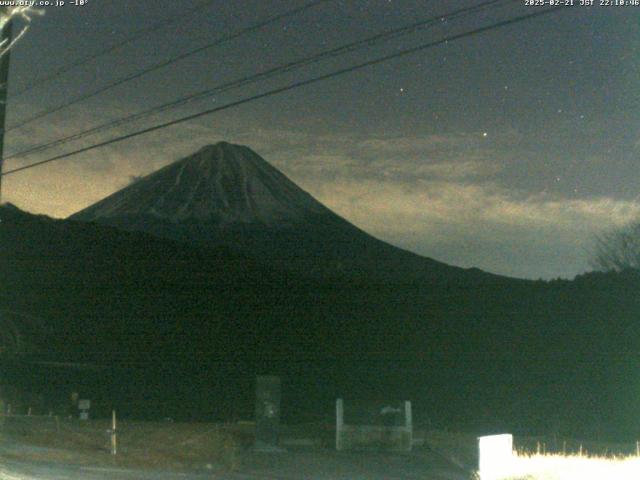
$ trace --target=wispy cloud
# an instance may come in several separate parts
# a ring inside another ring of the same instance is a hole
[[[507,148],[519,138],[514,133],[502,143],[497,141],[483,148],[467,148],[468,142],[479,143],[476,139],[467,140],[456,135],[453,139],[437,138],[384,141],[372,139],[357,143],[366,146],[367,152],[361,157],[339,142],[325,145],[325,154],[298,155],[294,160],[281,155],[277,165],[307,190],[341,215],[377,236],[421,253],[463,266],[476,266],[500,273],[517,276],[540,277],[567,276],[586,270],[594,235],[604,229],[640,218],[640,202],[602,195],[580,197],[516,189],[498,178],[503,169],[502,160],[512,154]],[[410,148],[414,140],[416,144],[436,148],[447,144],[447,154],[433,156]]]
[[[507,131],[499,136],[485,136],[480,132],[400,137],[352,135],[315,135],[297,131],[258,129],[237,123],[218,128],[203,122],[136,139],[131,142],[96,151],[77,159],[64,161],[7,178],[5,191],[9,200],[28,210],[64,217],[129,184],[130,180],[149,173],[208,144],[224,139],[250,146],[302,187],[339,214],[376,236],[426,255],[461,266],[476,266],[499,273],[531,277],[575,274],[586,268],[589,246],[595,232],[640,217],[640,202],[607,196],[571,197],[514,188],[503,180],[504,164],[520,141],[518,131]],[[60,124],[57,129],[67,132],[71,125]],[[95,121],[88,112],[86,122]],[[25,144],[30,140],[24,136],[21,141]],[[13,145],[21,143],[17,136]]]

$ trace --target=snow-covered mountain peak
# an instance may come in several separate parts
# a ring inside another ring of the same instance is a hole
[[[221,223],[258,223],[273,226],[294,224],[302,221],[310,215],[327,214],[328,210],[248,147],[221,142],[202,148],[192,155],[177,161],[141,179],[95,204],[75,214],[71,218],[88,221],[127,216],[151,216],[174,223],[182,222],[203,221]]]

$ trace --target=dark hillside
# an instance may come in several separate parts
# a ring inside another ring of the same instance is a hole
[[[638,424],[632,408],[638,387],[638,323],[640,278],[633,274],[588,275],[572,281],[542,282],[509,281],[478,283],[382,283],[375,279],[332,276],[330,280],[277,270],[224,248],[196,248],[138,233],[121,232],[110,227],[37,217],[4,206],[0,213],[0,277],[3,283],[0,306],[46,318],[51,334],[27,360],[55,359],[92,362],[107,367],[97,373],[56,373],[23,362],[21,367],[47,375],[46,390],[82,388],[108,408],[115,403],[127,415],[196,418],[251,417],[254,374],[272,372],[284,376],[285,419],[298,420],[330,415],[335,396],[357,399],[412,398],[418,421],[468,428],[540,432],[635,435]]]

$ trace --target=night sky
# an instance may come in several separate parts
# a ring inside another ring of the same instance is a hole
[[[131,181],[219,139],[249,146],[319,200],[361,228],[393,244],[451,264],[525,278],[569,278],[589,269],[589,252],[595,234],[640,216],[640,7],[575,7],[454,42],[322,82],[3,178],[3,199],[31,212],[64,217],[127,185]],[[12,52],[7,126],[136,71],[306,2],[250,0],[216,1],[194,15],[18,96],[12,94],[47,73],[202,2],[166,0],[89,0],[86,6],[47,7],[44,17],[34,17],[30,30]],[[334,0],[128,83],[7,134],[6,155],[155,105],[386,30],[481,2],[477,1]],[[6,161],[7,170],[121,134],[416,45],[540,9],[524,5],[524,0],[493,7],[462,20],[441,21],[434,27],[211,98],[30,157]]]

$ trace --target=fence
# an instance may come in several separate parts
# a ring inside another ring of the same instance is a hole
[[[347,416],[347,422],[345,422],[345,411],[343,399],[336,399],[336,447],[337,451],[348,450],[366,450],[370,449],[408,452],[412,449],[413,439],[413,432],[411,402],[407,400],[398,406],[387,405],[379,406],[375,415],[368,415],[367,423],[353,423],[352,419],[355,415]]]
[[[0,415],[0,433],[6,434],[10,434],[14,436],[25,437],[32,436],[36,431],[40,436],[47,435],[55,435],[61,432],[61,422],[59,417],[54,415],[9,414]]]

